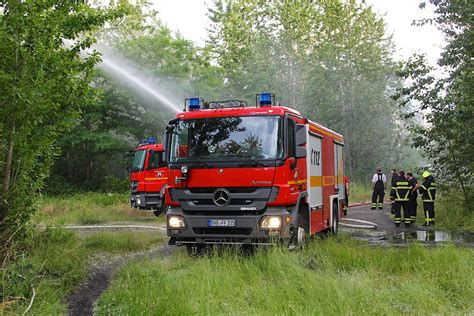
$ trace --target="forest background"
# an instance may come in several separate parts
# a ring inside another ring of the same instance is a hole
[[[231,1],[216,0],[208,15],[211,21],[206,44],[200,46],[173,32],[161,23],[159,14],[144,2],[120,2],[116,5],[104,7],[97,5],[48,1],[1,1],[0,56],[0,162],[1,176],[0,223],[11,232],[23,225],[34,211],[33,204],[37,194],[67,194],[80,191],[127,191],[127,154],[145,137],[154,136],[160,139],[166,122],[174,115],[157,101],[137,91],[133,85],[95,67],[100,61],[100,52],[121,60],[121,67],[133,69],[159,91],[181,105],[185,97],[199,96],[207,100],[238,98],[253,102],[256,93],[266,91],[275,93],[278,103],[296,108],[305,115],[345,135],[346,173],[353,182],[367,181],[376,166],[416,171],[429,164],[444,186],[462,192],[462,199],[467,202],[471,194],[474,144],[473,121],[473,3],[465,0],[421,2],[421,6],[435,6],[436,14],[434,19],[417,23],[435,23],[442,31],[448,43],[437,66],[443,75],[436,77],[423,56],[415,56],[402,62],[393,59],[394,46],[383,18],[362,1],[325,0],[321,1]],[[92,46],[97,51],[86,58],[81,57],[81,50]],[[64,47],[63,39],[76,40],[72,47]]]

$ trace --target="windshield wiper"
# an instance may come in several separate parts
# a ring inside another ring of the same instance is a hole
[[[213,168],[212,165],[209,164],[198,159],[194,159],[196,160],[189,160],[188,159],[189,163],[193,163],[195,162],[199,163],[203,166],[207,167],[208,168]]]
[[[267,167],[268,165],[252,157],[250,157],[243,155],[232,155],[233,157],[244,158],[246,160],[251,161],[262,166]],[[238,165],[245,165],[245,160]]]

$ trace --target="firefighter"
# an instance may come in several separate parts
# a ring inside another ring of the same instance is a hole
[[[344,184],[345,200],[343,212],[344,215],[347,215],[349,204],[349,185],[348,176],[344,176]]]
[[[407,172],[407,179],[411,187],[411,191],[410,198],[408,204],[409,211],[410,217],[412,223],[416,222],[417,208],[417,199],[418,195],[417,191],[420,185],[419,184],[417,180],[413,175],[412,172]]]
[[[422,175],[423,177],[423,182],[419,188],[419,192],[422,194],[423,208],[425,215],[425,222],[422,226],[429,226],[435,224],[435,214],[434,205],[436,193],[436,183],[434,178],[429,171],[424,171]]]
[[[396,169],[391,169],[392,176],[391,179],[391,190],[390,194],[391,206],[391,214],[395,214],[394,205],[394,200],[393,196],[394,196],[393,192],[393,188],[395,185],[398,175]]]
[[[373,191],[372,198],[372,208],[370,209],[374,210],[378,207],[379,209],[383,209],[383,199],[385,194],[386,184],[387,180],[385,175],[382,172],[381,168],[376,168],[376,172],[373,176],[372,181],[372,187]]]
[[[391,194],[394,200],[394,205],[393,205],[395,213],[394,216],[394,222],[396,227],[399,227],[402,220],[408,228],[411,222],[408,204],[410,198],[411,188],[408,181],[405,177],[404,171],[400,171],[394,186],[392,188]],[[403,207],[403,215],[402,217],[401,210]]]

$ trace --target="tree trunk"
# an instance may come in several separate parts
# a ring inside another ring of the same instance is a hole
[[[15,121],[13,121],[10,127],[8,135],[7,151],[5,165],[3,175],[3,183],[2,194],[0,200],[0,223],[3,223],[8,213],[8,195],[10,187],[11,173],[12,167],[13,149],[14,143],[15,125]]]

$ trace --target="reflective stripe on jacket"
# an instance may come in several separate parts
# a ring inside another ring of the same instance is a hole
[[[392,187],[393,191],[393,196],[395,201],[409,201],[411,189],[411,187],[408,181],[403,177],[399,177],[395,183],[395,187]]]
[[[433,177],[430,176],[423,182],[419,189],[420,193],[422,194],[422,198],[423,202],[434,202],[436,197],[436,183]]]

